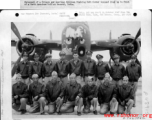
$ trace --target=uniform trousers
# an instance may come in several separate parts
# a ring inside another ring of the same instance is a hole
[[[134,104],[136,104],[136,94],[138,86],[138,82],[129,82],[133,88],[133,92],[134,100]]]
[[[131,110],[133,106],[134,102],[132,99],[129,99],[127,103],[124,104],[126,105],[123,105],[119,104],[118,107],[118,114],[124,114],[125,110],[126,110],[126,111],[125,115],[126,114],[131,114]],[[126,108],[127,105],[127,110]]]
[[[25,110],[26,110],[26,108],[27,98],[23,98],[19,99],[13,99],[13,107],[16,111]]]
[[[61,101],[62,103],[61,102],[62,105],[60,109],[60,112],[65,113],[70,113],[74,112],[74,107],[77,106],[77,111],[80,112],[81,112],[81,108],[83,104],[83,99],[81,98],[78,99],[80,100],[71,101],[67,101],[67,102],[63,104],[63,101]]]
[[[60,98],[57,102],[57,100],[53,102],[51,102],[48,104],[48,108],[47,112],[50,114],[52,114],[56,112],[60,112],[59,111],[61,107],[61,103],[62,99]]]
[[[116,113],[118,109],[118,102],[117,101],[113,102],[111,101],[108,103],[104,103],[100,105],[100,114],[105,114],[109,111],[112,113]]]
[[[42,113],[44,112],[44,108],[46,103],[46,101],[45,97],[42,97],[37,100],[38,101],[33,100],[33,105],[29,110],[30,113],[34,113],[38,111],[36,110],[39,110],[41,114]]]
[[[93,107],[93,111],[95,111],[97,107],[97,98],[94,98],[91,100],[86,99],[86,103],[84,105],[84,99],[86,98],[83,98],[83,103],[84,107],[83,112],[85,113],[89,113],[90,111],[91,104]]]

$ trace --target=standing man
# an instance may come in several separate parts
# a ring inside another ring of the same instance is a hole
[[[123,79],[122,83],[124,83],[120,86],[118,86],[117,91],[117,99],[119,103],[118,108],[118,114],[124,114],[125,111],[125,114],[131,114],[131,110],[133,106],[134,102],[133,90],[132,86],[128,83],[128,77],[126,76],[124,76]],[[125,109],[126,105],[127,107],[126,112]]]
[[[68,82],[68,77],[67,76],[69,72],[68,63],[68,61],[64,58],[66,57],[66,53],[63,51],[62,50],[59,54],[60,58],[59,62],[58,60],[55,67],[55,69],[57,72],[59,77],[63,83],[63,84],[65,87]]]
[[[56,112],[59,114],[61,114],[60,110],[61,104],[60,105],[63,95],[64,87],[62,82],[58,79],[57,74],[56,70],[55,72],[54,70],[52,73],[52,80],[47,83],[45,91],[45,95],[48,102],[48,113],[51,114],[55,113]]]
[[[34,55],[34,62],[32,63],[31,64],[29,68],[29,73],[30,79],[32,79],[32,75],[35,74],[37,74],[39,78],[39,82],[42,83],[42,68],[43,64],[39,61],[39,56],[36,52]]]
[[[40,109],[40,114],[44,114],[45,101],[44,92],[44,85],[39,82],[38,80],[39,78],[37,74],[33,74],[32,77],[33,82],[34,83],[30,84],[29,89],[29,99],[30,97],[29,101],[32,107],[30,108],[29,112],[33,113],[36,112],[37,109]]]
[[[131,63],[127,65],[126,70],[126,74],[129,78],[129,83],[132,85],[134,93],[134,108],[136,104],[136,93],[138,85],[138,81],[141,76],[141,69],[140,65],[137,64],[136,61],[137,56],[135,55],[134,54],[131,58]]]
[[[78,84],[83,85],[82,80],[82,60],[79,59],[79,56],[76,50],[75,52],[74,50],[73,54],[73,58],[74,59],[70,60],[69,65],[69,72],[70,74],[75,73],[76,75],[76,79],[77,83],[80,83]]]
[[[81,86],[78,82],[77,84],[76,77],[75,73],[72,73],[70,76],[70,82],[66,85],[63,96],[64,96],[64,98],[61,104],[62,104],[60,111],[62,113],[70,113],[74,112],[74,111],[75,106],[79,106],[77,108],[77,114],[80,115],[81,115],[81,106],[83,105],[82,98],[80,98],[81,92]]]
[[[13,84],[12,89],[12,101],[13,107],[19,106],[19,109],[17,110],[21,111],[21,114],[25,114],[26,112],[26,104],[28,97],[28,93],[27,89],[28,91],[28,87],[24,82],[23,84],[21,74],[17,74],[16,77],[16,82],[17,83]]]
[[[45,56],[46,60],[47,61],[43,63],[42,69],[42,73],[44,84],[45,86],[48,82],[49,80],[50,82],[52,73],[55,69],[55,64],[52,60],[52,55],[49,53],[48,52]]]
[[[113,57],[114,63],[111,67],[111,68],[110,72],[111,76],[116,84],[118,87],[118,85],[122,85],[122,79],[125,74],[125,67],[119,62],[120,58],[120,55],[119,57],[116,53]]]
[[[109,110],[111,115],[112,114],[113,114],[117,112],[118,107],[118,103],[116,99],[116,93],[117,95],[116,90],[116,85],[112,84],[111,81],[109,73],[106,73],[103,81],[103,84],[100,84],[99,88],[98,89],[98,99],[100,106],[100,113],[102,114],[106,114]]]
[[[92,58],[91,60],[92,55],[92,51],[87,50],[89,51],[86,52],[86,56],[87,58],[83,63],[83,76],[86,83],[86,80],[89,75],[90,76],[94,77],[95,79],[96,67],[96,63]]]
[[[93,112],[96,116],[97,114],[97,109],[96,111],[97,107],[97,101],[98,89],[96,85],[94,83],[94,78],[90,76],[88,76],[86,80],[87,80],[87,84],[85,84],[82,88],[80,97],[82,97],[83,101],[84,108],[83,111],[85,113],[89,113],[90,111],[91,104],[93,107]]]
[[[96,66],[96,73],[97,83],[96,81],[97,86],[100,86],[101,83],[103,83],[103,79],[104,79],[106,73],[109,72],[110,72],[108,64],[107,64],[102,61],[103,57],[102,55],[98,54],[99,55],[96,55],[97,60],[98,58],[98,62]]]
[[[17,75],[18,73],[21,74],[23,82],[24,83],[28,85],[28,87],[30,83],[31,83],[29,79],[29,70],[30,62],[28,61],[28,57],[29,55],[25,52],[24,51],[22,58],[24,59],[20,62],[19,63],[17,66],[16,73]]]

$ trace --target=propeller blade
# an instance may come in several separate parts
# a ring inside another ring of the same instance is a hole
[[[138,59],[137,57],[136,62],[137,64],[141,66],[141,64],[139,60]]]
[[[16,71],[18,63],[20,62],[22,54],[21,56],[20,54],[20,56],[15,63],[12,69],[12,77],[13,77]]]
[[[17,28],[16,26],[12,21],[11,23],[11,28],[14,33],[22,43],[24,43]]]
[[[134,40],[131,42],[134,43],[141,34],[141,28],[140,28],[137,33]]]

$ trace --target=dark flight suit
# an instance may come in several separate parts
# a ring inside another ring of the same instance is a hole
[[[55,63],[51,61],[50,63],[47,62],[43,63],[42,70],[42,76],[44,79],[44,84],[46,85],[48,82],[49,81],[52,79],[51,75],[52,77],[52,73],[55,69]]]
[[[45,104],[44,89],[44,85],[38,82],[32,82],[34,83],[30,84],[29,89],[29,99],[30,97],[29,101],[32,106],[33,103],[33,107],[30,108],[29,112],[33,113],[37,111],[36,110],[40,108],[40,113],[43,113],[44,111]],[[38,96],[37,99],[34,99],[34,97],[35,97]]]
[[[125,85],[118,86],[117,91],[117,99],[119,103],[118,110],[118,114],[123,114],[125,111],[125,106],[127,106],[127,108],[126,113],[129,114],[130,114],[130,111],[134,103],[133,89],[131,85],[128,83],[129,84]],[[123,105],[121,102],[123,102],[124,101]]]
[[[85,80],[85,82],[87,82],[86,79],[86,77],[91,76],[95,77],[96,69],[96,63],[93,59],[89,60],[86,59],[83,63],[83,76]]]
[[[134,97],[134,105],[136,102],[136,93],[138,85],[138,81],[141,76],[141,67],[136,63],[132,64],[134,63],[132,63],[128,64],[128,66],[126,68],[126,75],[128,76],[130,84],[132,85],[133,89],[134,93],[133,91]]]
[[[91,103],[93,105],[93,109],[96,110],[97,104],[98,89],[96,85],[92,84],[94,85],[90,86],[87,84],[82,87],[82,88],[80,97],[84,98],[83,99],[84,110],[83,108],[84,113],[89,113],[90,111]]]
[[[36,62],[34,60],[33,64],[32,62],[29,68],[29,73],[30,79],[32,79],[32,75],[35,74],[37,74],[39,78],[39,82],[43,83],[42,82],[42,67],[43,65],[40,61]]]
[[[29,68],[31,63],[29,61],[23,62],[25,61],[22,61],[17,65],[16,74],[20,73],[22,77],[24,83],[28,85],[31,83],[29,79]]]
[[[97,83],[96,81],[97,86],[100,86],[101,83],[103,83],[103,80],[105,76],[105,73],[110,72],[110,70],[108,64],[107,64],[103,62],[102,63],[98,63],[96,66],[96,73]]]
[[[77,83],[79,83],[82,87],[83,85],[82,86],[83,82],[82,75],[83,75],[82,70],[83,72],[82,64],[82,60],[78,59],[78,61],[75,61],[73,58],[69,63],[69,72],[70,74],[75,73],[76,75],[76,79]]]
[[[62,105],[60,111],[61,112],[66,113],[64,112],[69,113],[74,112],[74,107],[77,106],[78,106],[79,110],[82,105],[80,107],[80,102],[83,103],[80,101],[80,97],[79,100],[76,100],[76,97],[81,95],[81,85],[80,84],[76,82],[76,83],[73,84],[69,83],[67,84],[64,90],[64,92],[63,97],[64,95],[63,103],[66,103]]]
[[[58,74],[58,76],[63,83],[64,86],[66,86],[66,85],[69,81],[68,82],[68,77],[67,76],[69,72],[69,68],[68,64],[69,64],[67,60],[62,61],[61,60],[57,61],[57,62],[55,66],[55,69]]]
[[[107,81],[107,83],[106,85],[104,81],[102,85],[101,83],[98,89],[98,99],[100,106],[100,113],[102,114],[106,114],[110,109],[110,112],[115,113],[117,112],[118,107],[118,103],[117,101],[113,102],[112,99],[112,98],[116,98],[116,85],[112,84],[112,83]]]
[[[15,102],[15,105],[17,105],[17,106],[15,106],[13,106],[15,110],[16,109],[19,107],[19,109],[20,110],[26,110],[26,103],[29,95],[28,94],[28,87],[25,83],[19,82],[21,83],[17,83],[13,84],[12,89],[12,101],[14,105]],[[16,99],[13,97],[15,96],[18,95],[18,98]],[[19,104],[20,106],[19,105],[18,107]]]
[[[49,114],[51,114],[57,111],[58,113],[61,106],[60,105],[63,95],[64,87],[62,82],[58,80],[57,79],[56,83],[54,83],[51,81],[48,82],[46,86],[45,93],[46,98],[48,102],[49,106],[48,110]],[[57,98],[60,97],[60,98],[58,101]]]
[[[110,74],[117,86],[120,85],[122,85],[122,80],[125,74],[125,67],[121,64],[120,63],[117,65],[115,64],[111,66]]]

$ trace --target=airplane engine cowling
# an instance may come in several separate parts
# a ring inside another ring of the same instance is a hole
[[[30,56],[34,55],[35,51],[35,48],[28,45],[33,45],[37,44],[37,40],[34,36],[28,35],[24,36],[26,37],[22,37],[22,40],[25,42],[23,43],[20,41],[17,42],[16,46],[16,50],[19,55],[21,55],[21,54],[23,50],[29,54]]]
[[[118,54],[120,57],[120,61],[126,61],[130,59],[133,54],[138,55],[138,54],[140,50],[140,44],[138,40],[136,40],[133,44],[132,42],[134,39],[135,38],[129,35],[125,35],[125,36],[120,37],[118,41],[117,40],[117,44],[124,45],[129,45],[126,47],[122,47],[114,48],[114,49],[110,51],[111,59],[114,54]]]

